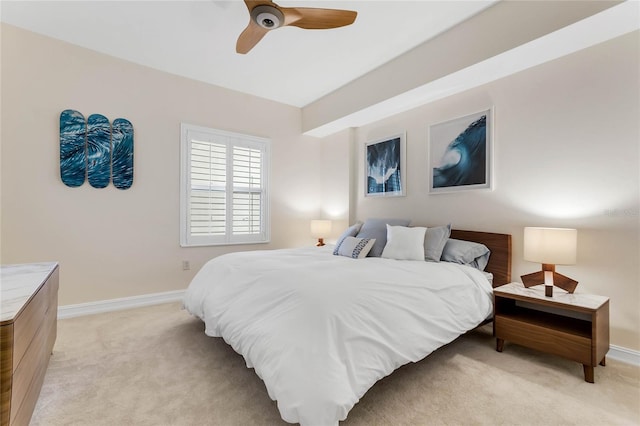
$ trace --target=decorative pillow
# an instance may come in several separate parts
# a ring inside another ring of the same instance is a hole
[[[377,240],[374,239],[358,238],[350,236],[347,236],[343,241],[338,250],[338,253],[333,253],[342,256],[350,257],[356,259],[360,259],[366,257]]]
[[[428,228],[422,227],[416,227],[394,226],[386,225],[387,229],[387,242],[380,257],[401,260],[419,260],[424,261],[425,257],[424,247],[425,235]]]
[[[439,262],[441,258],[444,247],[451,233],[451,225],[449,224],[445,226],[431,227],[427,228],[424,244],[425,261]]]
[[[464,264],[471,266],[482,271],[484,270],[489,260],[490,252],[488,248],[484,245],[479,243],[449,238],[445,244],[441,260],[455,263]]]
[[[408,226],[411,220],[397,219],[377,219],[367,219],[356,236],[359,238],[371,238],[376,240],[376,241],[368,256],[373,257],[380,257],[387,242],[387,233],[386,226],[387,224],[395,226]]]
[[[340,246],[343,242],[345,238],[350,237],[355,237],[358,233],[363,223],[359,222],[349,227],[341,234],[336,243],[333,254],[338,256],[338,251]]]

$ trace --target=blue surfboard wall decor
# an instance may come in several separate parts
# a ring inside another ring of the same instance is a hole
[[[88,180],[92,187],[97,188],[104,188],[109,184],[111,173],[111,127],[108,119],[104,116],[100,114],[91,114],[87,120],[87,174]]]
[[[112,128],[112,180],[115,187],[119,189],[127,189],[131,187],[133,180],[133,154],[134,138],[133,125],[127,120],[122,118],[118,118],[113,121]]]
[[[92,114],[85,120],[84,116],[78,111],[68,109],[61,112],[60,117],[60,172],[63,183],[70,187],[79,187],[85,182],[85,176],[93,188],[105,188],[112,179],[114,187],[125,190],[131,187],[133,182],[134,136],[133,125],[129,120],[122,118],[115,119],[112,126],[106,116],[99,114]]]
[[[87,130],[84,116],[78,111],[67,109],[60,114],[60,170],[61,178],[64,184],[70,187],[79,187],[84,183],[87,168],[86,161],[86,136]]]

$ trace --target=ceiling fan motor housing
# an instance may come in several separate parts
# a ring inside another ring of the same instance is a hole
[[[257,24],[263,28],[270,30],[275,29],[281,26],[284,22],[284,16],[282,12],[274,6],[264,5],[259,5],[251,10],[251,17]]]

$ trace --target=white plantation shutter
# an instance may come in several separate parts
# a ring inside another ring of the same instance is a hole
[[[269,238],[268,202],[267,181],[269,140],[183,124],[181,141],[182,155],[181,186],[181,246],[254,243],[267,242]]]
[[[233,233],[236,235],[250,235],[259,233],[261,228],[262,182],[261,178],[262,172],[262,152],[258,149],[234,146],[233,149],[233,195],[232,199]]]
[[[189,218],[191,235],[200,236],[215,235],[223,237],[226,233],[226,194],[226,145],[192,139],[191,144],[191,184],[189,188],[189,205],[190,213]]]

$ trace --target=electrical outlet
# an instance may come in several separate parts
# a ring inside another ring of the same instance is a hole
[[[185,271],[190,270],[190,262],[187,260],[183,260],[182,263],[182,269]]]

